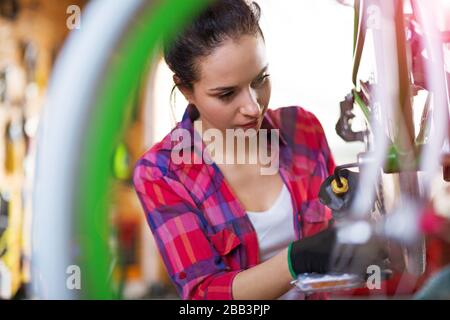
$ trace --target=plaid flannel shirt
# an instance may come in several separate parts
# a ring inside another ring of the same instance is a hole
[[[170,157],[176,145],[195,159],[201,156],[206,144],[200,139],[185,139],[181,142],[172,140],[171,133],[180,128],[188,130],[192,137],[198,133],[193,127],[193,122],[198,116],[198,111],[190,104],[186,110],[181,121],[163,140],[156,144],[143,155],[136,165],[133,179],[136,190],[163,261],[171,279],[183,299],[232,299],[232,283],[235,276],[241,271],[256,265],[260,262],[259,251],[256,233],[244,207],[235,195],[216,164],[197,161],[190,163],[175,164]],[[321,182],[333,172],[335,165],[322,126],[314,115],[300,107],[293,106],[267,110],[260,129],[279,129],[279,172],[291,195],[292,200],[294,225],[297,239],[310,236],[326,228],[332,212],[319,202],[318,195]],[[323,295],[312,295],[312,299],[323,298]]]

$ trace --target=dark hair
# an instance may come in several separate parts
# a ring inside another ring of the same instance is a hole
[[[173,41],[164,44],[164,57],[166,62],[169,67],[181,81],[180,85],[185,86],[192,89],[192,84],[200,77],[196,65],[196,59],[210,55],[213,50],[221,45],[226,39],[237,39],[243,35],[257,35],[258,33],[264,38],[262,31],[259,26],[260,14],[261,11],[259,5],[253,2],[249,4],[246,0],[216,0],[211,4]]]

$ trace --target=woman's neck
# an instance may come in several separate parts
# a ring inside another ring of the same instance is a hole
[[[223,164],[257,164],[259,161],[258,157],[259,151],[259,136],[258,132],[249,136],[238,134],[233,129],[229,129],[227,136],[227,130],[222,130],[214,128],[208,128],[200,118],[193,123],[195,129],[202,139],[213,161]],[[211,129],[219,130],[214,132],[207,132]],[[220,141],[216,141],[216,139],[220,139]]]

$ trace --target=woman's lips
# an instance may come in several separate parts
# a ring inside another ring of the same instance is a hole
[[[258,120],[254,120],[256,121],[249,123],[245,125],[239,126],[242,128],[246,129],[255,128],[257,126],[258,122]]]

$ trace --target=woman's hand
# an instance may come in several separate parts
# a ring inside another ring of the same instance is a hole
[[[310,273],[318,273],[322,274],[331,273],[348,273],[366,275],[367,267],[371,265],[378,265],[382,270],[385,266],[385,260],[387,256],[384,243],[375,237],[371,237],[367,242],[360,244],[346,244],[338,243],[335,227],[330,227],[325,230],[311,237],[305,238],[294,242],[290,245],[288,257],[291,274],[295,279],[299,274]]]

